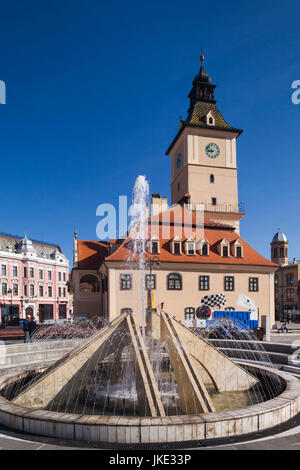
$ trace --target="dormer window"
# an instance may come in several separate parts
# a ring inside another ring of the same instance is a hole
[[[159,252],[158,247],[158,241],[152,241],[151,244],[151,251],[153,254],[157,254]]]
[[[195,255],[195,242],[193,238],[191,237],[189,237],[185,242],[185,251],[187,255]]]
[[[232,256],[236,257],[237,258],[242,258],[243,256],[243,246],[242,242],[238,239],[234,241],[231,246],[231,252]]]
[[[228,257],[228,246],[223,246],[222,249],[222,256],[224,257]]]
[[[203,256],[207,256],[208,254],[208,245],[206,242],[204,245],[203,243],[202,250],[202,254]]]
[[[180,242],[175,242],[174,245],[174,254],[180,254],[181,252],[181,246]]]
[[[197,250],[199,251],[200,255],[204,256],[208,256],[209,254],[209,243],[207,239],[205,238],[204,238],[198,242],[197,245]]]
[[[230,251],[229,253],[230,247],[230,245],[228,241],[224,238],[219,244],[218,247],[218,251],[220,256],[225,257],[229,257],[230,255]]]
[[[178,255],[182,253],[181,239],[180,241],[179,237],[175,237],[171,242],[171,250],[172,254]]]
[[[190,255],[194,255],[195,253],[195,246],[194,242],[189,242],[187,245],[187,254]]]
[[[210,112],[206,115],[206,124],[212,126],[216,125],[215,124],[215,119],[213,114],[212,111],[208,111]]]
[[[149,248],[149,252],[153,254],[159,254],[160,252],[160,246],[159,239],[157,235],[153,235],[151,239],[149,240],[148,244]]]

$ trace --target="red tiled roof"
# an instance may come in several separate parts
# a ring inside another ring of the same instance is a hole
[[[109,253],[108,248],[108,242],[104,242],[88,240],[78,240],[78,269],[98,269],[108,254]]]
[[[178,262],[199,263],[251,265],[256,265],[274,267],[279,267],[265,258],[258,253],[234,231],[234,228],[211,221],[204,221],[203,237],[207,239],[210,247],[208,256],[201,256],[197,250],[195,255],[186,255],[183,248],[181,255],[176,254],[172,254],[170,241],[174,238],[176,231],[181,224],[181,216],[184,215],[185,208],[179,208],[177,214],[170,213],[170,234],[168,238],[163,237],[164,220],[169,216],[165,212],[153,217],[149,217],[148,223],[155,221],[152,227],[152,234],[156,233],[160,240],[160,253],[157,255],[162,262]],[[243,258],[236,258],[232,256],[226,257],[220,256],[218,252],[218,244],[225,238],[232,245],[238,238],[243,246]],[[127,238],[115,252],[106,258],[107,261],[123,261],[128,259],[130,248],[130,238]],[[198,226],[195,211],[189,214],[189,221],[192,233]],[[182,242],[186,240],[187,236],[181,238]]]

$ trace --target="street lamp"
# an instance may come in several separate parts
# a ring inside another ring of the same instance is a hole
[[[160,263],[159,256],[156,255],[152,257],[148,256],[145,252],[145,259],[146,257],[145,264],[145,268],[149,268],[150,276],[150,280],[149,287],[146,283],[146,288],[148,292],[148,305],[147,312],[152,312],[150,311],[155,310],[152,306],[152,289],[153,291],[152,287],[152,274],[153,266],[155,266],[159,267]]]

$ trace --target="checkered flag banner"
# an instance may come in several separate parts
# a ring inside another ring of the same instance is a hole
[[[207,306],[211,308],[215,307],[219,307],[226,304],[226,298],[224,293],[220,293],[220,294],[207,295],[203,297],[202,296],[201,302],[203,306]]]

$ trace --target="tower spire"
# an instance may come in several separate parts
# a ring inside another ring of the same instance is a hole
[[[200,69],[193,81],[193,87],[189,95],[190,101],[190,110],[196,102],[200,101],[202,102],[215,103],[214,94],[215,85],[212,84],[211,77],[205,72],[203,63],[205,58],[203,53],[203,49],[201,48],[200,62],[201,64]]]

